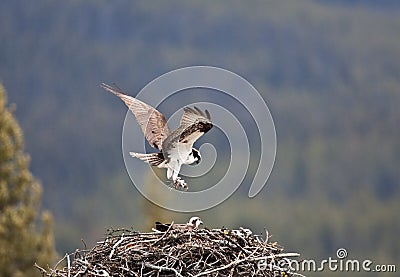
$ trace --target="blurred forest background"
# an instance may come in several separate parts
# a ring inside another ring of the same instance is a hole
[[[336,256],[336,250],[341,247],[348,249],[349,258],[370,259],[377,263],[397,263],[400,259],[400,169],[400,1],[377,1],[260,1],[158,1],[13,1],[1,1],[0,18],[0,81],[8,92],[8,102],[16,105],[15,115],[25,134],[26,151],[31,154],[31,170],[43,185],[42,207],[53,214],[56,248],[60,255],[82,247],[81,238],[90,246],[102,237],[107,227],[133,227],[139,230],[148,230],[148,219],[184,221],[192,215],[170,213],[147,202],[132,185],[124,166],[121,150],[121,134],[126,108],[121,101],[103,91],[99,86],[100,82],[116,83],[133,96],[151,80],[171,70],[192,65],[210,65],[225,68],[243,76],[256,87],[268,104],[276,125],[278,145],[276,162],[267,186],[253,200],[247,197],[248,181],[230,198],[218,207],[199,213],[209,228],[247,226],[260,233],[266,228],[287,251],[299,251],[303,258],[323,259]]]

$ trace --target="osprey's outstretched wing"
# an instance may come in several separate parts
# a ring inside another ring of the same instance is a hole
[[[128,106],[130,110],[135,116],[146,138],[151,146],[156,148],[162,151],[162,142],[171,132],[167,124],[165,117],[158,111],[154,108],[147,104],[131,96],[128,96],[118,89],[110,86],[106,84],[102,83],[101,87],[117,96]]]
[[[184,144],[193,145],[195,141],[199,138],[205,133],[209,131],[213,126],[211,119],[210,114],[207,110],[203,111],[196,107],[192,108],[188,107],[185,107],[183,116],[182,116],[179,128],[182,132],[179,138],[179,142]]]

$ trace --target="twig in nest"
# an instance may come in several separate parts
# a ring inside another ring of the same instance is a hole
[[[169,232],[172,228],[174,223],[173,221],[172,221],[169,227],[165,233],[156,241],[152,244],[154,245],[158,243],[157,242],[161,241]]]
[[[167,267],[160,266],[156,266],[149,263],[144,263],[144,266],[147,267],[154,269],[155,269],[161,272],[162,271],[166,271],[173,272],[177,275],[175,276],[183,277],[176,269]]]

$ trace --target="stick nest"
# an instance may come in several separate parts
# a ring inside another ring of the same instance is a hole
[[[38,266],[43,276],[61,277],[80,276],[225,276],[295,276],[280,265],[299,255],[295,253],[283,253],[283,248],[276,243],[268,243],[268,234],[264,240],[261,235],[254,235],[247,229],[232,230],[224,229],[210,229],[179,230],[170,228],[165,232],[158,232],[142,233],[127,229],[109,230],[105,240],[97,242],[96,246],[89,250],[76,250],[73,254],[68,254],[53,268],[44,269]]]

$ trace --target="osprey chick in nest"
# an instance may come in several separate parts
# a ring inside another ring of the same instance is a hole
[[[200,228],[198,227],[203,224],[203,221],[199,218],[201,217],[193,216],[195,217],[191,217],[187,224],[169,223],[167,223],[155,222],[155,228],[152,228],[153,231],[157,231],[164,232],[168,231],[169,229],[178,230],[189,230],[189,231]]]
[[[178,176],[180,169],[183,164],[188,164],[199,163],[201,159],[200,152],[193,147],[194,142],[213,127],[211,120],[210,114],[207,110],[203,111],[196,107],[192,108],[188,107],[184,107],[184,113],[181,119],[179,127],[175,130],[171,132],[167,124],[166,118],[158,111],[149,105],[131,96],[127,95],[118,89],[103,83],[101,87],[119,97],[129,108],[136,118],[147,140],[151,146],[159,150],[161,152],[148,154],[140,153],[130,152],[131,156],[142,160],[153,166],[167,169],[167,178],[173,181],[176,188],[188,189],[188,187],[185,181]]]

